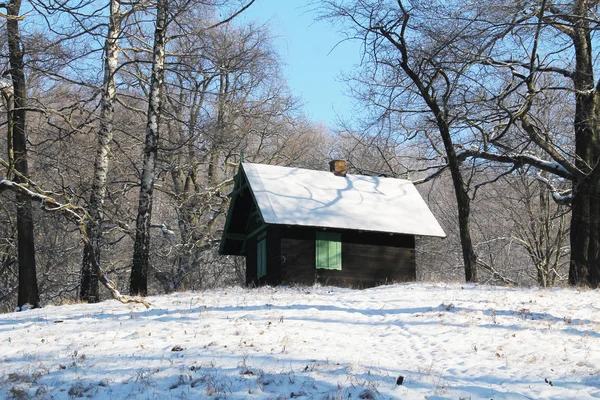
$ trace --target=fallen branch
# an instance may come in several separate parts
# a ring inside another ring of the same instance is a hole
[[[490,265],[483,261],[479,259],[477,261],[477,265],[481,267],[485,270],[492,275],[492,278],[498,279],[506,284],[513,285],[517,286],[519,284],[517,282],[511,279],[504,276],[494,268]]]
[[[16,193],[26,196],[34,201],[40,202],[42,210],[48,212],[59,213],[78,226],[82,240],[90,249],[94,253],[96,251],[90,243],[87,234],[85,222],[92,219],[84,208],[70,203],[61,203],[51,197],[36,191],[30,189],[24,185],[5,179],[0,179],[0,193],[6,190],[10,190]],[[96,256],[92,254],[93,266],[97,273],[103,285],[110,291],[113,298],[124,304],[131,303],[137,303],[142,304],[148,309],[151,304],[141,297],[122,295],[117,289],[116,285],[105,273],[97,261]]]

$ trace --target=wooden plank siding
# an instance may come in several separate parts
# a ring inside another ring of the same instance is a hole
[[[318,283],[356,287],[370,287],[386,283],[412,281],[416,279],[415,260],[414,249],[398,247],[368,245],[342,242],[342,271],[335,270],[317,269]]]
[[[246,285],[255,285],[259,283],[257,276],[257,244],[256,235],[246,240],[245,252],[246,264]],[[270,269],[267,263],[267,271]]]
[[[280,237],[281,266],[274,265],[271,267],[280,271],[280,283],[293,283],[310,284],[317,282],[341,286],[362,287],[370,287],[389,282],[399,282],[416,280],[415,252],[414,250],[415,242],[414,236],[382,233],[347,231],[329,231],[342,233],[342,270],[315,269],[315,253],[316,233],[317,229],[300,227],[284,227],[272,233]]]
[[[280,227],[275,225],[270,225],[267,230],[267,275],[265,278],[265,283],[272,285],[277,285],[281,283],[281,252]]]
[[[292,239],[282,238],[281,241],[282,254],[281,271],[281,277],[282,283],[291,284],[297,283],[310,285],[314,283],[316,279],[315,260],[315,240]]]
[[[273,285],[281,284],[281,252],[280,229],[278,226],[269,225],[266,230],[250,237],[246,241],[246,285],[262,285],[266,284]],[[262,238],[266,238],[266,275],[258,279],[257,256],[257,249],[258,243]]]
[[[280,231],[281,239],[281,277],[282,283],[291,284],[295,283],[311,285],[315,282],[316,273],[315,268],[315,248],[316,238],[315,229],[294,227],[282,227]]]

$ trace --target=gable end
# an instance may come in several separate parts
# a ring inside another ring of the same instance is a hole
[[[219,248],[219,253],[225,255],[244,255],[246,242],[248,238],[262,231],[266,226],[262,215],[250,188],[245,174],[241,165],[234,179],[234,187],[231,195],[231,201],[228,210],[225,224]]]

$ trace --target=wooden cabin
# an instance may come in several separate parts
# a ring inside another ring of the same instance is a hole
[[[412,183],[408,180],[347,174],[345,160],[335,160],[330,163],[330,172],[247,163],[241,163],[237,174],[220,247],[220,254],[246,257],[246,281],[248,285],[301,283],[306,284],[320,283],[330,285],[358,287],[369,287],[388,282],[413,281],[416,277],[415,250],[415,235],[445,237],[445,233]]]

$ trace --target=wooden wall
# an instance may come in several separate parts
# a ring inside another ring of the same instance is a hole
[[[265,282],[271,285],[277,285],[281,283],[281,251],[280,230],[280,226],[270,225],[267,231],[267,274]]]
[[[369,287],[385,283],[411,281],[416,280],[416,271],[414,247],[415,243],[414,236],[408,235],[394,235],[369,232],[347,231],[336,231],[342,234],[342,270],[315,269],[315,240],[316,228],[282,227],[280,231],[281,256],[280,275],[281,283],[294,283],[311,284],[315,282],[340,286],[363,287]]]
[[[246,241],[245,253],[246,259],[246,285],[254,285],[259,283],[257,277],[257,244],[256,235]]]
[[[281,252],[280,227],[271,224],[266,230],[249,238],[246,242],[245,257],[246,255],[246,285],[262,285],[266,284],[273,285],[277,285],[281,283]],[[267,274],[259,279],[257,276],[257,243],[264,237],[266,237],[267,243]]]
[[[315,269],[315,244],[317,228],[303,227],[288,227],[272,225],[267,228],[267,276],[257,280],[256,253],[257,235],[246,241],[246,270],[247,284],[252,285],[268,284],[272,285],[297,283],[310,285],[317,282],[327,285],[364,288],[386,283],[412,281],[416,280],[415,247],[415,238],[411,235],[406,235],[351,231],[327,230],[341,233],[342,243],[342,270]]]

